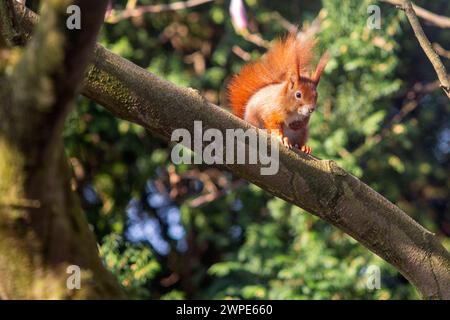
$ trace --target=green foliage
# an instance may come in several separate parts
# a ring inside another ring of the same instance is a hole
[[[221,193],[217,198],[199,205],[191,204],[202,194],[190,184],[178,189],[169,183],[171,146],[138,126],[115,118],[98,106],[81,98],[66,128],[66,148],[73,165],[78,190],[100,243],[104,260],[133,298],[176,299],[188,298],[287,299],[386,299],[417,298],[416,292],[397,271],[342,232],[282,200],[274,198],[256,186],[243,183],[225,172],[214,183]],[[417,83],[434,82],[435,76],[404,19],[402,12],[387,4],[382,4],[382,29],[370,31],[366,26],[368,0],[285,1],[246,0],[252,31],[261,33],[268,41],[285,32],[274,12],[278,12],[294,24],[311,22],[322,8],[323,21],[319,41],[321,48],[329,50],[332,56],[319,88],[319,110],[312,116],[310,144],[316,156],[334,160],[396,204],[428,228],[442,236],[449,235],[449,121],[450,105],[439,90],[411,97],[407,93]],[[182,11],[158,13],[106,26],[101,42],[107,47],[154,73],[179,85],[194,87],[212,102],[224,105],[224,84],[245,62],[231,50],[237,45],[254,59],[265,52],[235,33],[231,25],[227,0],[214,2]],[[168,254],[163,254],[147,241],[140,245],[130,243],[125,235],[130,223],[126,213],[132,199],[138,202],[139,214],[159,221],[161,238],[170,249]],[[178,240],[170,236],[170,223],[165,222],[161,209],[148,204],[149,196],[154,195],[146,186],[150,180],[178,211],[184,230],[185,249],[180,249]],[[370,266],[379,266],[382,275],[381,290],[368,290],[366,269]],[[440,0],[432,3],[416,1],[433,11],[450,14],[450,7]],[[444,45],[449,32],[426,27],[426,32],[435,41]],[[193,167],[184,165],[173,168],[180,177],[190,177]],[[198,170],[213,180],[217,173],[199,165]],[[124,8],[126,1],[116,1],[116,9]],[[167,197],[173,190],[184,195]],[[155,1],[139,1],[147,5]]]
[[[100,249],[100,252],[108,269],[113,272],[113,274],[117,276],[118,280],[127,292],[130,298],[144,298],[150,296],[150,292],[144,285],[156,276],[160,270],[160,266],[155,256],[148,247],[141,245],[133,245],[129,243],[124,243],[123,239],[119,236],[113,234],[106,236]]]
[[[360,246],[353,240],[316,218],[308,215],[300,209],[287,204],[279,199],[273,199],[268,202],[270,216],[262,223],[252,223],[247,226],[245,241],[237,253],[232,255],[224,262],[214,264],[208,272],[214,279],[207,294],[218,298],[259,299],[351,299],[356,297],[366,299],[413,298],[414,294],[404,285],[399,285],[394,292],[388,289],[390,281],[395,281],[396,274],[395,270]],[[368,279],[365,269],[370,265],[378,266],[385,276],[380,290],[369,291],[366,286]]]

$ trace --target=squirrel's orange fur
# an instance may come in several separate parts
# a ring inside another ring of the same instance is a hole
[[[316,88],[322,73],[328,60],[327,55],[322,56],[319,63],[313,72],[312,63],[314,56],[315,39],[299,41],[295,31],[283,39],[276,42],[270,50],[260,59],[244,66],[239,73],[233,77],[228,86],[228,99],[234,114],[258,127],[276,131],[282,143],[290,147],[296,145],[302,147],[307,138],[307,125],[310,113],[314,111],[317,98]]]

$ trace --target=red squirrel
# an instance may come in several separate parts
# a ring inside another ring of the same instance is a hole
[[[280,142],[290,149],[295,147],[306,153],[311,154],[311,148],[305,145],[308,138],[308,126],[309,118],[316,108],[318,84],[329,58],[327,53],[322,55],[314,71],[312,67],[313,52],[316,40],[298,40],[296,31],[287,35],[284,39],[277,41],[271,49],[260,59],[244,66],[239,73],[233,77],[228,86],[228,99],[234,114],[259,128],[267,129],[271,134],[275,134]]]

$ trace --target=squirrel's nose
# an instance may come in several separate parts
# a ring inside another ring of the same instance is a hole
[[[314,104],[308,104],[310,105],[306,105],[302,108],[305,108],[310,113],[314,112],[316,108],[316,105]]]

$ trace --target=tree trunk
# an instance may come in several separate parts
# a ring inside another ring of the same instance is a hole
[[[89,227],[76,195],[71,189],[71,172],[66,159],[62,142],[62,131],[65,119],[71,108],[71,102],[76,93],[94,47],[97,33],[102,23],[107,1],[96,1],[82,0],[76,1],[46,1],[42,7],[42,19],[31,42],[20,54],[19,60],[11,72],[3,72],[0,77],[0,281],[0,299],[14,299],[121,298],[124,294],[115,279],[104,267],[98,254],[96,240]],[[11,10],[14,5],[23,11],[22,7],[12,0],[2,1],[0,7],[2,47],[7,51],[11,45],[29,37],[18,33],[19,17],[32,17],[28,14],[20,15]],[[69,4],[78,5],[84,13],[82,27],[87,31],[66,29],[66,10]],[[80,288],[77,287],[78,267],[80,271]],[[74,264],[77,269],[67,269]]]

